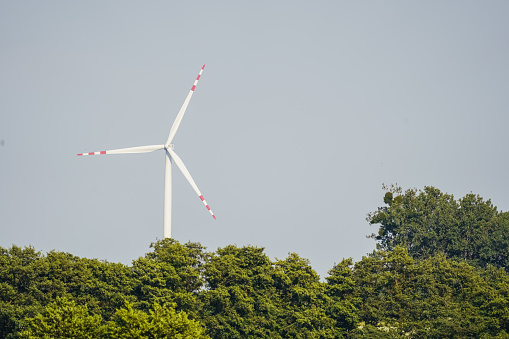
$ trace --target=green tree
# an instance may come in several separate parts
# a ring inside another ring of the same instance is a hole
[[[90,315],[86,305],[76,305],[74,301],[63,298],[57,297],[56,301],[47,305],[42,314],[37,314],[35,317],[26,319],[27,325],[27,329],[19,333],[19,337],[28,339],[49,338],[61,338],[92,339],[104,337],[105,333],[105,326],[102,325],[102,319],[100,315]]]
[[[353,274],[362,302],[359,308],[359,318],[364,324],[351,332],[351,338],[366,336],[376,337],[376,331],[395,333],[399,336],[409,336],[413,338],[504,338],[508,333],[507,322],[508,309],[507,282],[508,276],[502,269],[488,268],[489,272],[472,266],[464,261],[460,262],[448,259],[442,254],[415,262],[405,248],[398,246],[391,252],[378,251],[355,264]]]
[[[204,305],[203,319],[212,338],[333,338],[338,335],[333,327],[335,322],[327,313],[327,308],[332,301],[326,293],[326,284],[319,281],[319,277],[306,260],[293,253],[284,260],[273,262],[263,253],[263,249],[250,246],[238,247],[232,245],[219,249],[211,255],[210,261],[206,264],[204,273],[207,283],[207,289],[199,293]]]
[[[204,305],[203,320],[207,326],[208,332],[214,338],[280,338],[277,329],[278,325],[277,316],[279,299],[274,286],[273,274],[275,269],[273,264],[263,252],[263,248],[259,248],[248,246],[240,248],[232,245],[219,249],[211,255],[210,259],[204,267],[204,275],[207,281],[206,290],[199,293]]]
[[[488,286],[488,288],[484,287],[483,296],[478,302],[478,306],[484,315],[490,317],[494,321],[493,326],[502,331],[509,337],[508,332],[509,334],[509,275],[502,269],[489,265],[486,269],[481,272],[481,276]]]
[[[103,262],[93,259],[79,258],[68,253],[52,251],[44,255],[30,247],[22,248],[13,245],[10,249],[0,248],[0,338],[14,337],[16,332],[24,328],[25,318],[32,318],[58,297],[63,297],[74,300],[81,305],[86,304],[90,313],[99,315],[108,320],[116,309],[124,304],[125,300],[133,300],[131,282],[131,270],[126,265]]]
[[[42,255],[32,247],[21,248],[13,245],[10,249],[5,249],[0,247],[0,338],[6,338],[11,335],[24,326],[24,317],[33,316],[43,309],[35,297],[30,294],[32,282],[35,276],[35,272],[34,268]]]
[[[452,195],[443,193],[437,188],[426,186],[421,192],[411,188],[403,193],[400,187],[393,186],[390,188],[384,187],[387,191],[384,197],[385,206],[369,214],[367,219],[370,224],[379,226],[378,233],[370,236],[377,241],[377,248],[386,251],[391,251],[398,245],[406,248],[411,256],[416,259],[424,259],[443,252],[447,257],[457,260],[467,260],[474,266],[485,267],[489,264],[509,270],[509,213],[497,211],[496,207],[491,202],[471,193],[456,201]]]
[[[154,304],[152,309],[147,313],[143,311],[134,309],[132,304],[128,303],[125,308],[120,309],[116,312],[108,326],[108,333],[110,338],[127,339],[160,339],[164,338],[187,339],[204,339],[211,338],[205,335],[205,330],[197,321],[189,319],[186,313],[182,311],[178,312],[172,307],[166,306],[162,306],[157,303]]]
[[[139,306],[147,310],[155,303],[165,304],[175,302],[177,310],[183,310],[191,316],[196,317],[201,307],[196,293],[202,288],[204,281],[201,275],[203,265],[207,257],[204,247],[197,243],[187,243],[182,245],[176,240],[167,238],[151,244],[152,252],[147,253],[144,257],[133,261],[132,269],[133,275],[133,294],[139,302]]]
[[[413,338],[412,336],[399,333],[397,329],[386,326],[385,327],[382,323],[379,327],[368,324],[367,325],[363,323],[359,327],[352,331],[347,334],[346,338],[351,339],[398,339]]]
[[[319,281],[319,276],[311,267],[309,261],[300,257],[296,253],[292,253],[284,260],[276,261],[276,270],[274,274],[274,278],[276,289],[281,299],[281,304],[278,317],[279,328],[279,332],[283,338],[336,338],[339,334],[334,327],[335,321],[327,315],[327,310],[332,301],[326,293],[326,284]]]
[[[361,302],[357,286],[353,276],[353,260],[351,258],[343,260],[337,264],[329,271],[329,275],[326,279],[327,283],[326,293],[332,299],[327,309],[327,314],[336,321],[335,328],[339,335],[346,335],[348,331],[355,329],[359,322],[358,308]]]

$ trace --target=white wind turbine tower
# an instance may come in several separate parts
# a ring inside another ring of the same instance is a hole
[[[204,198],[183,162],[175,152],[172,142],[175,135],[178,129],[184,114],[205,66],[204,64],[193,85],[172,126],[166,143],[162,145],[155,145],[135,147],[112,150],[95,152],[83,153],[77,155],[80,156],[89,155],[112,154],[141,153],[151,152],[164,149],[165,151],[165,179],[164,202],[164,238],[171,238],[171,202],[172,198],[171,185],[171,171],[172,161],[175,163],[198,195],[214,219],[216,218]]]

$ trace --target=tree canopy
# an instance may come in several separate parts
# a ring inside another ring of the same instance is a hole
[[[509,270],[509,213],[498,211],[489,199],[485,200],[478,195],[468,194],[464,197],[457,200],[451,195],[442,192],[436,188],[428,186],[421,190],[409,189],[404,192],[398,186],[386,187],[387,192],[384,197],[385,206],[379,208],[367,216],[370,224],[379,226],[378,233],[372,234],[372,238],[378,241],[378,250],[391,251],[397,246],[402,246],[406,248],[411,256],[416,259],[426,259],[441,252],[449,258],[457,260],[466,260],[472,265],[486,268],[488,264]]]
[[[152,243],[150,252],[127,265],[78,257],[68,253],[53,251],[44,254],[31,247],[0,248],[0,338],[218,338],[509,338],[509,293],[507,215],[479,196],[470,194],[459,200],[432,187],[404,192],[397,186],[387,189],[382,207],[368,216],[368,222],[379,227],[379,233],[373,236],[379,248],[355,263],[352,258],[340,259],[322,281],[306,259],[292,252],[284,259],[271,260],[260,247],[230,245],[209,253],[199,242],[182,244],[171,238]]]

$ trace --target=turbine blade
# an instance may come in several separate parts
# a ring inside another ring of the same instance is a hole
[[[197,186],[186,167],[183,162],[177,154],[170,148],[166,148],[166,150],[174,161],[177,166],[186,178],[192,187],[198,195],[210,213],[214,219],[216,219],[215,215],[214,215]]]
[[[79,156],[90,155],[111,154],[118,154],[137,153],[141,153],[152,152],[157,150],[164,149],[164,145],[148,145],[150,146],[145,146],[126,148],[112,150],[93,152],[77,154]]]
[[[171,144],[174,137],[178,129],[184,114],[186,110],[190,100],[193,94],[199,80],[204,69],[205,65],[204,64],[198,75],[194,83],[179,112],[172,126],[170,131],[169,136],[165,145],[168,146]]]

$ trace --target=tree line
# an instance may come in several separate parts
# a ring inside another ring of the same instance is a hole
[[[323,282],[306,259],[292,252],[284,260],[271,260],[260,247],[230,245],[210,253],[199,242],[182,244],[172,238],[152,243],[150,252],[127,265],[78,257],[68,253],[53,251],[44,254],[31,247],[0,248],[0,338],[275,338],[509,338],[509,278],[507,260],[509,249],[509,216],[478,195],[469,194],[459,200],[432,187],[402,191],[398,186],[387,187],[383,206],[368,215],[368,222],[378,228],[378,233],[371,235],[378,248],[355,263],[350,257],[334,265]]]

